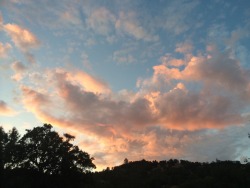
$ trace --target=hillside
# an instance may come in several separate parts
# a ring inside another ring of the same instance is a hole
[[[192,188],[199,187],[225,187],[229,188],[250,187],[250,165],[243,165],[238,162],[230,161],[218,161],[210,163],[204,163],[192,162],[180,160],[172,160],[167,161],[153,162],[144,160],[132,162],[115,167],[111,169],[107,169],[101,172],[93,174],[93,185],[90,187],[118,187],[122,188],[141,187],[147,188],[156,187],[167,188],[188,187]]]

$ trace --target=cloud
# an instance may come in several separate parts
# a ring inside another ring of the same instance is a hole
[[[49,85],[50,88],[54,90],[55,96],[45,92],[44,94],[31,88],[26,87],[22,87],[23,95],[23,101],[25,106],[36,114],[40,118],[55,122],[63,124],[67,122],[73,126],[75,126],[85,130],[93,134],[99,132],[103,134],[112,135],[120,129],[124,130],[129,129],[133,129],[133,126],[138,125],[145,125],[152,121],[148,101],[144,99],[137,99],[131,102],[123,101],[117,101],[111,98],[107,92],[106,94],[107,89],[104,89],[97,84],[101,84],[96,80],[94,80],[83,73],[77,73],[73,76],[66,72],[62,71],[54,71],[49,74],[51,77],[46,79],[54,81],[43,85]],[[47,104],[51,108],[56,109],[51,112],[48,110],[40,110],[47,108]],[[91,83],[95,84],[99,87],[92,87]],[[42,100],[50,101],[50,103],[46,102],[40,102]],[[64,109],[62,113],[60,109]],[[117,130],[113,127],[117,126]],[[124,127],[121,125],[126,124]]]
[[[24,65],[22,65],[24,64],[18,61],[14,62],[13,62],[11,66],[12,69],[16,72],[23,72],[28,68]]]
[[[11,108],[7,105],[7,103],[2,100],[0,100],[0,115],[5,116],[11,116],[15,114],[16,112]]]
[[[116,16],[112,13],[106,8],[105,7],[101,7],[94,10],[89,14],[88,13],[88,17],[86,21],[89,27],[97,33],[106,36],[108,36],[107,40],[111,42],[115,40],[115,36],[114,34],[118,33],[123,34],[134,37],[135,39],[149,41],[156,41],[158,40],[158,36],[154,35],[152,35],[145,30],[140,24],[136,17],[135,13],[130,12],[128,13],[121,12],[120,11],[119,16]]]
[[[2,13],[0,11],[0,29],[2,29],[3,21]]]
[[[190,60],[174,59],[170,56],[164,59],[164,63],[153,67],[154,72],[152,77],[148,79],[138,81],[138,86],[140,89],[140,95],[145,96],[151,103],[152,108],[157,114],[158,123],[172,129],[185,129],[192,130],[206,128],[214,128],[225,127],[231,125],[240,125],[246,123],[246,119],[242,115],[249,106],[250,78],[248,74],[249,70],[244,69],[236,59],[232,59],[228,53],[222,54],[217,53],[210,56],[192,56]],[[185,66],[180,68],[179,65]]]
[[[12,76],[12,80],[13,79],[16,81],[20,81],[24,76],[24,74],[28,68],[22,63],[18,61],[14,62],[11,64],[12,71],[13,70],[15,73],[16,74]]]
[[[109,93],[110,91],[110,90],[107,84],[98,78],[87,73],[83,71],[74,70],[72,71],[66,71],[62,69],[57,69],[56,71],[56,75],[60,78],[62,75],[65,76],[66,80],[70,81],[70,82],[75,84],[76,85],[80,85],[78,86],[84,88],[85,91],[87,91],[95,93]]]
[[[161,18],[164,18],[158,23],[162,24],[159,26],[162,27],[168,31],[177,35],[189,30],[191,27],[188,19],[190,19],[189,15],[190,15],[192,11],[196,8],[199,3],[198,1],[191,1],[177,0],[179,1],[174,1],[168,4]]]
[[[170,56],[161,64],[153,67],[153,74],[150,78],[142,79],[138,86],[138,92],[127,92],[113,93],[105,82],[83,71],[58,69],[37,72],[39,82],[35,81],[34,77],[30,77],[31,86],[22,86],[22,101],[27,110],[32,112],[38,119],[66,129],[76,129],[89,141],[80,145],[92,152],[94,157],[98,155],[97,164],[106,165],[113,158],[117,159],[108,165],[118,165],[126,156],[131,160],[140,160],[141,158],[162,160],[168,158],[179,158],[203,161],[219,159],[235,159],[242,151],[246,149],[246,145],[241,143],[242,138],[249,116],[247,115],[250,104],[249,97],[249,88],[250,79],[247,70],[243,69],[237,60],[231,58],[228,53],[213,52],[210,56],[206,54],[192,57],[188,59],[178,59],[184,61],[180,67],[168,62],[179,60]],[[236,131],[240,139],[232,139],[232,130]],[[222,153],[221,144],[226,146]]]
[[[240,112],[235,111],[235,105],[231,102],[230,98],[217,95],[212,95],[212,96],[200,93],[187,93],[181,89],[177,88],[169,92],[164,94],[156,99],[155,104],[159,114],[159,119],[162,124],[169,128],[182,130],[184,129],[193,130],[207,128],[218,128],[227,126],[232,125],[238,125],[246,123],[242,117]]]
[[[68,23],[74,25],[80,25],[82,24],[78,14],[76,13],[78,13],[75,9],[69,8],[69,9],[65,11],[60,15],[60,19],[65,23]]]
[[[10,44],[8,43],[4,44],[0,42],[0,58],[6,58],[8,55],[9,50],[12,48]]]
[[[130,46],[130,48],[114,51],[113,56],[113,60],[116,62],[120,64],[127,64],[136,62],[136,60],[131,53],[135,50],[132,46],[132,49]]]
[[[158,40],[158,36],[149,34],[139,23],[136,19],[135,16],[135,14],[131,12],[129,13],[120,12],[119,19],[116,20],[115,27],[118,31],[124,32],[124,33],[134,37],[135,38],[139,40],[152,41],[156,41]]]
[[[28,111],[33,113],[40,117],[41,120],[45,120],[47,118],[43,118],[47,116],[49,117],[49,112],[52,107],[51,105],[50,107],[51,101],[50,103],[50,98],[40,91],[36,91],[33,89],[29,87],[22,85],[21,84],[20,88],[23,94],[22,101],[27,110]]]
[[[94,139],[90,141],[83,141],[80,146],[90,151],[92,151],[95,158],[95,163],[101,170],[109,166],[114,166],[122,164],[125,157],[131,161],[144,159],[151,160],[168,160],[171,158],[175,158],[194,161],[207,162],[215,161],[216,159],[225,160],[234,160],[241,156],[248,148],[248,139],[247,134],[248,130],[248,126],[238,127],[230,127],[218,130],[211,129],[195,131],[185,131],[171,130],[158,126],[149,127],[144,130],[130,133],[129,136],[119,137],[112,137],[104,139],[100,136],[99,139]]]
[[[26,52],[31,49],[38,47],[40,43],[36,36],[28,30],[19,26],[15,24],[11,24],[9,23],[4,25],[4,28],[7,33],[11,38],[15,45],[17,47],[23,51]]]
[[[107,9],[104,7],[102,7],[97,9],[93,11],[92,11],[87,20],[87,23],[91,29],[92,29],[99,34],[107,36],[108,35],[112,32],[114,28],[114,24],[116,20],[115,16]]]
[[[130,160],[140,160],[144,158],[150,160],[167,160],[171,158],[177,158],[196,161],[211,161],[217,158],[223,160],[234,160],[244,151],[248,149],[247,133],[249,128],[250,90],[250,73],[247,54],[249,54],[244,41],[240,47],[238,40],[245,36],[244,30],[248,26],[229,32],[228,28],[241,26],[237,23],[228,25],[216,15],[204,12],[198,13],[199,9],[208,5],[197,0],[192,1],[180,0],[164,2],[145,3],[138,1],[124,1],[108,3],[101,3],[93,0],[89,1],[73,1],[69,3],[65,0],[56,2],[48,1],[23,1],[14,0],[4,2],[5,9],[12,13],[11,17],[19,23],[23,23],[22,18],[33,27],[47,29],[55,40],[66,39],[62,41],[69,50],[64,50],[65,46],[59,46],[58,52],[67,51],[72,63],[81,58],[77,65],[83,62],[87,70],[93,71],[88,61],[103,58],[106,54],[102,52],[100,57],[92,57],[94,51],[104,49],[112,55],[108,59],[120,63],[142,62],[139,72],[147,77],[138,79],[137,88],[113,92],[112,87],[100,78],[79,69],[51,68],[56,57],[50,59],[51,55],[58,55],[52,46],[48,46],[50,56],[42,57],[39,62],[44,58],[48,61],[36,66],[17,61],[10,64],[14,74],[12,78],[18,81],[15,85],[20,84],[21,101],[26,110],[43,122],[50,123],[65,132],[77,131],[77,137],[81,141],[80,146],[96,158],[95,163],[99,167],[112,166],[121,164],[126,156]],[[12,46],[16,46],[24,55],[27,61],[36,63],[32,51],[40,45],[40,41],[30,28],[11,23],[5,24],[0,16],[1,29],[6,32],[13,41]],[[8,57],[8,43],[4,42],[0,47],[0,57]],[[11,114],[11,109],[8,104],[2,102],[4,114]],[[212,22],[208,28],[200,21],[205,18],[212,18]],[[203,45],[207,41],[207,50],[202,52]],[[234,16],[232,11],[225,16],[229,18]],[[4,71],[5,77],[9,79],[9,71]],[[156,9],[149,8],[151,5],[159,7]],[[87,47],[83,52],[81,46]],[[57,61],[57,65],[64,66]],[[49,45],[51,41],[44,42]],[[156,58],[160,63],[155,63]],[[178,38],[173,37],[178,34]],[[194,48],[198,45],[199,49]],[[223,53],[218,51],[222,49]]]
[[[178,67],[182,66],[186,64],[186,61],[182,59],[178,59],[172,58],[170,54],[167,54],[163,56],[160,58],[162,64],[165,65],[169,66]]]
[[[193,48],[192,44],[190,42],[186,42],[184,43],[178,43],[176,46],[176,47],[175,51],[181,53],[186,54],[192,52]]]
[[[42,77],[37,84],[38,90],[40,83],[43,88],[47,85],[50,92],[44,91],[44,95],[51,99],[50,106],[54,106],[55,112],[50,112],[48,120],[52,119],[57,122],[66,122],[77,127],[81,127],[91,133],[100,135],[100,131],[108,135],[125,134],[132,131],[156,125],[160,125],[166,129],[183,130],[197,130],[213,128],[218,129],[235,125],[244,125],[247,120],[243,115],[249,106],[250,77],[247,71],[243,69],[237,60],[230,58],[228,53],[222,54],[217,53],[213,56],[194,56],[188,61],[185,60],[184,68],[174,67],[168,65],[167,60],[162,64],[153,67],[154,71],[152,77],[141,81],[138,85],[139,92],[133,94],[128,98],[124,98],[124,95],[112,93],[109,87],[101,80],[82,71],[73,70],[69,71],[59,69],[48,71],[45,75],[50,75],[47,77],[42,76],[42,73],[37,73]],[[47,102],[38,107],[46,108]],[[43,116],[44,119],[48,115],[48,111]],[[65,109],[63,113],[59,108]],[[61,113],[56,113],[57,109]],[[51,92],[56,94],[54,97]],[[193,85],[197,86],[192,89]],[[33,104],[31,107],[35,108]]]
[[[231,58],[229,53],[222,54],[218,53],[214,53],[214,54],[206,56],[192,56],[187,60],[175,59],[170,56],[163,57],[163,64],[157,65],[153,67],[154,73],[151,79],[144,81],[144,87],[147,85],[159,84],[161,81],[164,84],[168,83],[172,83],[180,81],[201,83],[205,87],[212,89],[212,88],[216,88],[222,90],[233,92],[246,97],[248,96],[249,86],[249,81],[248,70],[244,69],[240,64],[238,60]],[[185,65],[185,68],[179,68],[178,65]]]

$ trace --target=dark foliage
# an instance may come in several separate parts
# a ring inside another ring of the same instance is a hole
[[[109,168],[101,172],[96,172],[94,175],[94,183],[91,187],[98,188],[136,188],[140,187],[147,188],[195,188],[219,188],[223,187],[232,188],[239,188],[250,187],[250,165],[243,165],[238,162],[228,161],[218,161],[210,163],[205,163],[191,162],[183,160],[180,161],[172,159],[168,161],[152,162],[143,160],[141,161],[131,162],[115,167],[111,171]]]
[[[14,127],[8,134],[0,126],[0,178],[1,182],[0,187],[45,187],[81,187],[88,183],[90,171],[96,167],[92,162],[94,159],[90,157],[88,153],[84,152],[70,142],[75,138],[69,134],[64,134],[65,138],[60,137],[58,133],[52,130],[52,126],[49,124],[45,124],[40,127],[36,127],[31,130],[26,130],[27,132],[21,137],[16,129]]]

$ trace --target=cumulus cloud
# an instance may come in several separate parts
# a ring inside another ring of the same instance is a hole
[[[5,116],[10,116],[15,114],[16,113],[13,109],[9,107],[7,103],[2,100],[0,100],[0,115]]]
[[[139,92],[135,93],[124,94],[124,92],[114,94],[104,82],[82,71],[73,70],[69,71],[61,69],[49,70],[45,73],[37,73],[41,77],[34,87],[22,86],[23,102],[26,108],[44,122],[49,122],[57,126],[78,130],[90,140],[85,146],[83,142],[81,147],[86,147],[99,157],[98,163],[104,164],[113,157],[116,156],[117,161],[114,161],[114,165],[123,160],[124,156],[129,152],[129,157],[135,160],[139,160],[138,156],[148,159],[162,159],[162,156],[201,160],[214,160],[214,156],[220,159],[232,159],[239,155],[239,151],[231,147],[245,149],[245,145],[228,138],[231,134],[230,127],[236,126],[238,130],[242,130],[247,122],[249,117],[246,112],[249,107],[249,86],[250,80],[249,75],[236,60],[231,58],[228,54],[214,53],[208,57],[207,55],[193,56],[188,60],[182,60],[186,63],[180,63],[185,67],[174,66],[167,61],[176,61],[171,56],[161,64],[153,67],[153,76],[143,80],[138,85]],[[215,142],[220,142],[226,145],[230,143],[230,148],[226,148],[223,154]],[[210,147],[214,148],[211,155],[204,150]],[[41,85],[47,85],[48,89],[41,90]],[[195,82],[196,88],[191,88]],[[221,136],[221,140],[217,139]]]
[[[11,45],[8,43],[4,44],[0,42],[0,58],[6,58],[8,55],[9,50],[11,49]]]
[[[97,155],[101,155],[100,150],[108,156],[102,157],[99,162],[104,163],[112,156],[116,155],[117,160],[122,160],[127,151],[132,159],[138,160],[138,153],[148,159],[162,159],[162,156],[204,160],[212,160],[213,155],[221,159],[227,159],[236,157],[239,153],[235,149],[227,148],[227,156],[221,153],[215,142],[210,141],[222,135],[224,140],[220,141],[226,144],[233,141],[232,146],[236,146],[238,142],[226,139],[229,133],[227,127],[246,124],[249,117],[243,115],[249,105],[249,101],[245,96],[248,92],[241,89],[249,85],[249,78],[245,72],[241,68],[237,61],[229,58],[226,53],[206,59],[206,56],[200,57],[195,57],[185,64],[185,68],[181,70],[173,67],[168,67],[167,63],[155,66],[153,76],[145,82],[141,83],[139,92],[133,94],[128,99],[121,97],[114,97],[110,95],[110,91],[105,89],[105,85],[99,88],[98,81],[91,77],[85,73],[77,72],[70,72],[62,70],[55,70],[50,72],[50,86],[56,95],[46,92],[39,92],[39,88],[35,89],[23,87],[23,101],[26,108],[34,113],[42,120],[65,128],[70,127],[77,129],[86,134],[101,141],[102,145],[96,146],[97,150],[91,149]],[[189,90],[189,84],[193,82],[198,82],[202,84],[195,90]],[[211,155],[203,150],[203,148],[214,147],[213,151]],[[157,84],[161,82],[158,88],[149,86]],[[168,131],[169,129],[174,130],[176,135]],[[228,75],[236,76],[232,80]],[[92,83],[95,87],[91,87],[87,85]],[[158,89],[167,85],[162,91]],[[238,80],[240,84],[236,84],[235,80]],[[217,134],[212,134],[214,129]],[[224,65],[224,69],[219,68]],[[97,143],[93,139],[92,143]],[[246,147],[241,145],[242,149]]]
[[[11,38],[14,43],[16,46],[17,47],[23,51],[26,52],[30,49],[38,47],[40,43],[36,36],[28,30],[19,26],[20,25],[13,24],[7,23],[9,24],[5,24],[4,27],[5,30]]]
[[[162,64],[164,65],[178,67],[182,66],[186,64],[186,61],[182,59],[178,59],[172,58],[170,54],[167,54],[163,56],[160,58]]]
[[[249,79],[248,70],[242,68],[238,60],[230,58],[230,54],[217,54],[219,53],[208,56],[192,56],[189,61],[174,59],[168,56],[163,59],[164,60],[163,64],[157,65],[153,67],[154,72],[153,77],[149,80],[144,81],[145,85],[151,85],[156,84],[162,80],[166,83],[171,83],[182,80],[186,82],[194,82],[201,83],[205,87],[212,89],[213,88],[217,88],[220,90],[224,89],[228,91],[237,93],[243,96],[248,96],[249,86]],[[180,68],[176,65],[183,65],[183,64],[187,65],[183,68]]]
[[[50,78],[45,78],[44,82],[48,81],[50,88],[56,93],[65,109],[67,122],[71,122],[71,124],[86,125],[87,129],[94,132],[100,129],[106,129],[111,135],[116,132],[128,130],[129,131],[148,126],[160,125],[166,128],[181,130],[196,130],[210,128],[221,128],[234,125],[242,125],[246,123],[246,118],[242,115],[249,106],[250,78],[247,71],[243,69],[237,60],[230,58],[228,54],[218,54],[213,57],[201,56],[193,56],[189,61],[185,62],[185,68],[169,66],[167,62],[153,67],[154,72],[152,77],[141,81],[138,85],[139,89],[138,93],[134,93],[129,99],[122,99],[122,97],[112,97],[120,94],[113,94],[108,86],[100,80],[82,71],[67,71],[60,69],[49,71]],[[197,88],[190,89],[195,83]],[[50,95],[50,94],[45,92],[45,95]],[[54,113],[50,113],[51,118]],[[56,101],[54,98],[50,101]],[[48,84],[39,83],[44,85]]]

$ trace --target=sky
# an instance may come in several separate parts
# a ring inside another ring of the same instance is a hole
[[[69,133],[76,136],[75,144],[95,158],[94,162],[99,170],[121,164],[126,157],[130,161],[145,159],[150,160],[168,160],[172,158],[204,162],[219,160],[237,160],[244,156],[250,156],[248,133],[250,128],[250,0],[214,0],[207,1],[199,0],[109,0],[105,1],[97,0],[0,0],[0,123],[6,131],[15,126],[22,135],[26,130],[50,122],[59,133]]]

